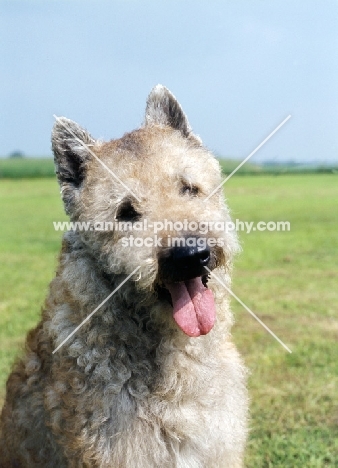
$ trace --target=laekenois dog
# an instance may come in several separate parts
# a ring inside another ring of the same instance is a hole
[[[25,356],[16,363],[7,383],[7,393],[1,417],[0,464],[1,468],[18,467],[183,468],[242,467],[246,434],[247,402],[245,369],[230,337],[232,321],[228,293],[221,283],[229,286],[232,257],[237,249],[236,234],[215,228],[230,219],[221,190],[208,197],[221,181],[220,165],[192,131],[179,103],[165,87],[158,85],[149,94],[143,127],[109,142],[97,141],[73,121],[63,118],[57,119],[52,134],[56,171],[66,212],[74,223],[89,223],[90,229],[70,229],[64,236],[56,275],[51,283],[40,323],[28,334]]]

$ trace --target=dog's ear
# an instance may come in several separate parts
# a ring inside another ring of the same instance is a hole
[[[169,126],[181,132],[186,137],[191,136],[191,129],[188,120],[179,103],[170,91],[165,87],[161,85],[158,85],[153,88],[148,97],[147,102],[145,120],[145,124],[149,125],[153,124]]]
[[[71,214],[73,202],[74,202],[78,191],[85,177],[86,168],[88,160],[92,157],[90,153],[95,141],[88,132],[72,121],[63,117],[58,117],[52,131],[52,146],[57,177],[61,188],[61,192],[67,214]]]

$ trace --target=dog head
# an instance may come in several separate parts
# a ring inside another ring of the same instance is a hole
[[[112,282],[121,275],[128,275],[138,268],[133,284],[152,302],[164,301],[173,308],[175,321],[186,334],[193,336],[207,333],[212,328],[215,318],[212,292],[207,287],[208,273],[217,268],[228,270],[237,244],[235,233],[225,230],[226,224],[230,219],[221,189],[209,196],[221,182],[221,170],[218,162],[192,131],[185,114],[176,99],[165,87],[158,85],[153,89],[148,98],[144,125],[119,139],[106,142],[97,141],[75,123],[65,118],[58,118],[53,130],[52,144],[55,157],[56,171],[66,212],[74,222],[90,223],[90,229],[77,232],[79,237],[102,271]]]

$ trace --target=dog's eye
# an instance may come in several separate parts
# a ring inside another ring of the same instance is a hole
[[[119,208],[116,215],[116,219],[119,221],[136,221],[141,218],[141,214],[137,212],[130,201],[125,201]]]
[[[199,188],[197,186],[193,185],[183,184],[183,185],[181,188],[180,193],[183,195],[197,196],[199,192]]]

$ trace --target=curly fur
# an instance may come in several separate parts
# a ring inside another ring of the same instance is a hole
[[[78,467],[163,468],[241,467],[246,434],[247,398],[245,386],[245,369],[231,339],[232,316],[226,291],[211,279],[207,284],[214,294],[217,312],[216,325],[207,335],[190,339],[173,321],[171,304],[158,297],[156,288],[161,282],[158,248],[122,248],[122,238],[136,233],[130,230],[126,232],[67,232],[64,237],[56,276],[51,283],[40,323],[27,337],[25,356],[15,365],[7,383],[7,395],[1,417],[0,452],[0,467],[74,468]],[[125,199],[131,200],[136,211],[151,222],[164,219],[203,221],[229,220],[229,213],[220,193],[205,202],[204,198],[219,184],[221,175],[218,162],[202,145],[200,139],[194,135],[179,104],[166,88],[158,85],[148,97],[145,126],[109,143],[97,142],[74,122],[64,119],[55,124],[52,139],[57,174],[66,211],[74,221],[113,221]],[[223,281],[230,285],[231,258],[238,247],[235,235],[209,231],[208,236],[223,237],[225,247],[212,250],[212,268]],[[53,350],[140,264],[140,270],[101,307],[54,355]],[[181,193],[181,184],[194,184],[199,190],[197,197]],[[125,188],[92,156],[91,151],[125,183]],[[137,236],[150,237],[155,235],[150,231],[137,232]],[[127,187],[138,196],[138,200],[129,193]],[[175,233],[161,232],[164,238]],[[89,145],[90,151],[79,140]]]

